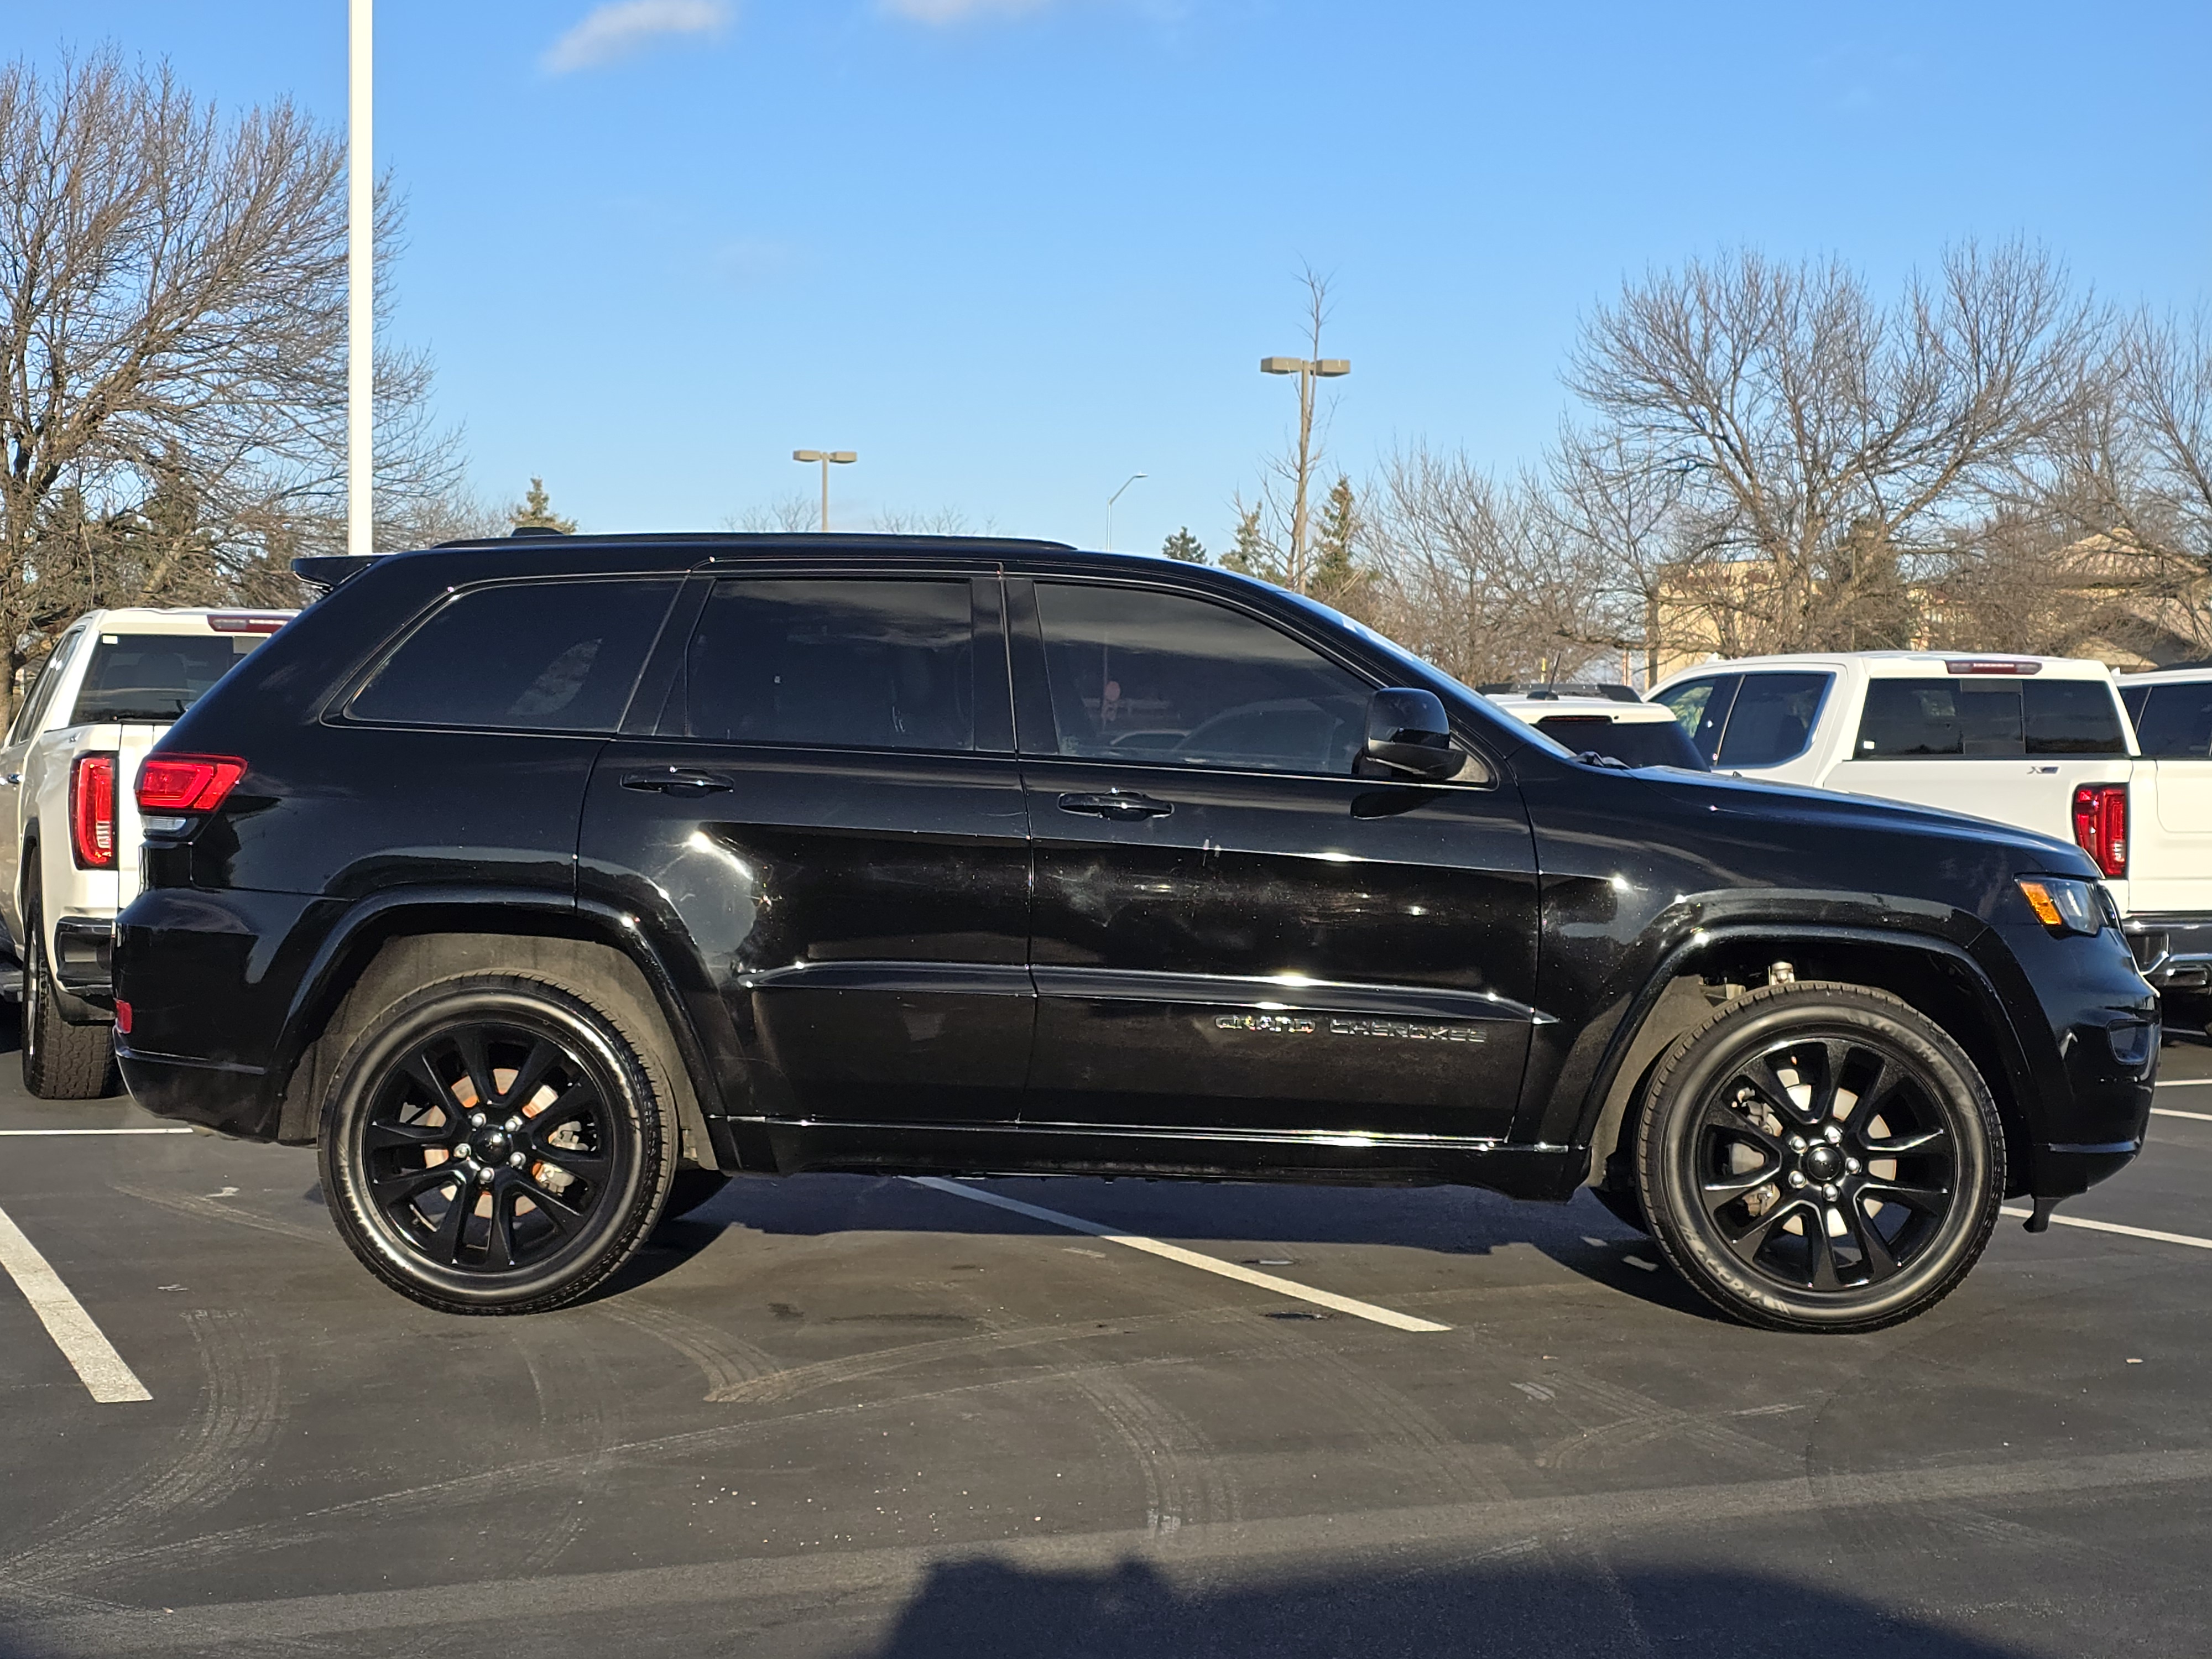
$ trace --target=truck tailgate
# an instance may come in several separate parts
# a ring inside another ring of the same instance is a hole
[[[142,889],[141,846],[143,831],[136,803],[136,786],[139,766],[149,750],[169,729],[167,725],[126,724],[118,726],[117,818],[118,910],[128,905]]]

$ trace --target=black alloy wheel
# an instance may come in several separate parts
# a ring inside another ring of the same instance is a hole
[[[672,1171],[671,1127],[635,1048],[610,1016],[559,987],[486,975],[434,986],[401,1001],[355,1047],[326,1104],[320,1154],[340,1230],[360,1260],[387,1284],[434,1308],[465,1313],[536,1312],[581,1297],[629,1258],[657,1216]]]
[[[1986,1086],[1969,1059],[1943,1031],[1894,997],[1866,988],[1811,983],[1777,986],[1737,1000],[1679,1043],[1659,1069],[1639,1136],[1638,1181],[1655,1235],[1686,1279],[1732,1314],[1758,1324],[1802,1330],[1862,1332],[1922,1312],[1953,1288],[1978,1257],[1994,1226],[2004,1180],[2002,1129]]]

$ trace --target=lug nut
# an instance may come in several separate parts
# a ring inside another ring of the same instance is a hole
[[[473,1149],[468,1142],[462,1142],[454,1148],[454,1158],[462,1160],[470,1160],[473,1155]]]
[[[1844,1161],[1846,1169],[1849,1172],[1856,1174],[1861,1170],[1861,1164],[1857,1159],[1847,1156]]]
[[[1794,1188],[1802,1188],[1808,1185],[1808,1179],[1802,1170],[1793,1170],[1788,1173],[1788,1183]]]
[[[522,1127],[523,1121],[521,1117],[518,1115],[510,1117],[504,1125],[504,1129],[510,1133]]]
[[[471,1127],[480,1128],[483,1127],[487,1121],[486,1115],[481,1112],[476,1112],[470,1115],[469,1121]]]
[[[1824,1196],[1830,1201],[1835,1201],[1839,1197],[1839,1189],[1835,1184],[1832,1183],[1824,1186],[1822,1189]]]
[[[519,1169],[522,1167],[526,1162],[526,1155],[518,1150],[510,1155],[508,1162],[511,1166]]]
[[[1791,1151],[1800,1152],[1805,1151],[1807,1144],[1802,1136],[1792,1133],[1789,1138],[1787,1144]]]
[[[1838,1126],[1832,1122],[1826,1126],[1824,1131],[1824,1138],[1832,1145],[1840,1143],[1841,1131]]]
[[[479,1169],[478,1176],[479,1181],[488,1184],[492,1181],[495,1171],[489,1167]]]

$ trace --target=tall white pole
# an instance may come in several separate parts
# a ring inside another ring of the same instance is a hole
[[[362,556],[374,553],[373,489],[374,341],[374,174],[372,133],[372,0],[349,0],[349,251],[347,550]]]

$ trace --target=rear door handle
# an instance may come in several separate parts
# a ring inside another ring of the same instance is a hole
[[[631,773],[620,779],[623,788],[681,796],[696,796],[729,791],[732,787],[728,781],[707,773],[671,768],[663,771]]]
[[[1140,793],[1116,790],[1101,793],[1061,793],[1057,799],[1060,809],[1071,813],[1097,816],[1111,820],[1126,821],[1169,816],[1174,809],[1171,803],[1161,801]]]

